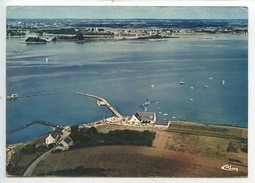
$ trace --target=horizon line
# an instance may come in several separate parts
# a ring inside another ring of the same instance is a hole
[[[16,19],[20,20],[29,19],[33,20],[34,19],[38,19],[43,20],[50,19],[54,20],[55,19],[71,19],[88,20],[248,20],[248,18],[189,18],[191,19],[183,18],[7,18],[6,16],[6,19]]]

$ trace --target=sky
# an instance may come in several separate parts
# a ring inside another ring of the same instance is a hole
[[[83,6],[85,7],[77,6],[46,6],[42,7],[36,6],[9,6],[7,9],[7,18],[45,18],[49,19],[60,18],[70,18],[93,19],[133,19],[137,18],[146,19],[248,19],[248,9],[244,7],[144,7],[122,7],[106,6],[102,7],[98,6]]]

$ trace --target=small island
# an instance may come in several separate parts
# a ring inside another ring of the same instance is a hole
[[[48,42],[44,39],[37,37],[29,37],[24,41],[27,43],[45,43]]]

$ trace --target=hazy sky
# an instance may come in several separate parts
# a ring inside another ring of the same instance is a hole
[[[248,10],[243,7],[115,7],[111,6],[97,7],[89,7],[91,6],[83,7],[65,6],[38,7],[24,6],[26,7],[18,6],[7,7],[7,18],[72,18],[103,19],[112,18],[116,19],[118,18],[122,19],[137,18],[144,18],[167,19],[248,19]]]

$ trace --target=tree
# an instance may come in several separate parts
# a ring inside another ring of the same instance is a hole
[[[87,131],[92,134],[97,134],[98,133],[96,128],[94,127],[90,127]]]

